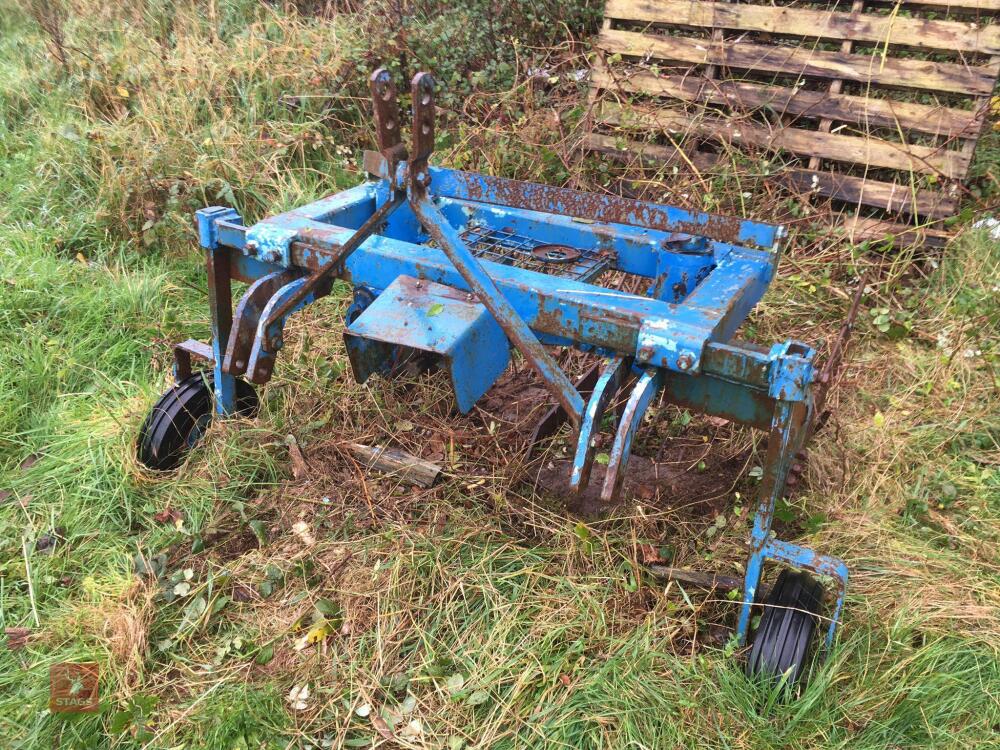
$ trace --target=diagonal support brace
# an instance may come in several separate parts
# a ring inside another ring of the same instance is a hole
[[[434,81],[430,73],[417,73],[412,82],[412,143],[407,169],[407,192],[410,205],[421,224],[442,249],[472,291],[493,316],[516,348],[520,351],[530,365],[542,378],[546,386],[565,411],[575,428],[581,425],[584,406],[583,399],[570,379],[540,342],[513,306],[499,290],[457,232],[426,193],[431,178],[427,163],[434,146]]]
[[[542,378],[547,388],[565,411],[576,429],[581,424],[584,402],[571,380],[545,348],[475,258],[459,235],[436,206],[427,198],[416,200],[411,196],[411,205],[422,225],[439,245],[478,299],[490,312],[515,346],[522,354],[528,363]]]

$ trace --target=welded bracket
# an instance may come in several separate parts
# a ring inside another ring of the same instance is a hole
[[[195,214],[200,246],[205,249],[214,249],[218,244],[217,222],[224,221],[235,224],[242,224],[242,218],[236,210],[228,207],[218,206],[212,206],[197,210]]]
[[[644,321],[640,328],[637,342],[636,361],[640,364],[666,368],[678,372],[693,374],[699,372],[704,347],[711,337],[711,331],[682,322],[660,318]]]
[[[790,340],[772,346],[769,356],[773,363],[769,372],[769,396],[774,399],[785,401],[806,401],[810,395],[810,388],[813,378],[813,362],[816,350],[803,343]]]
[[[272,222],[265,220],[254,225],[247,230],[244,251],[246,255],[255,257],[259,260],[288,268],[292,267],[291,252],[291,245],[297,238],[298,230],[280,226]]]

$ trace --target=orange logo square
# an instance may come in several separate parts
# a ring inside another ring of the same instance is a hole
[[[52,712],[97,712],[99,708],[99,668],[97,663],[67,663],[53,664],[50,668],[50,696],[49,707]]]

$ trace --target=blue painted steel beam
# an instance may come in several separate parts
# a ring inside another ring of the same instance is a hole
[[[669,232],[682,232],[704,236],[723,242],[774,249],[783,235],[783,228],[773,225],[704,213],[694,213],[679,208],[607,195],[587,193],[535,183],[530,183],[467,172],[431,167],[430,172],[434,195],[539,211],[593,221],[622,224]]]

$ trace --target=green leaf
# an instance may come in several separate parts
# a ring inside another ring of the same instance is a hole
[[[610,458],[609,454],[605,453],[597,453],[594,459],[596,463],[607,466],[609,464]]]
[[[112,717],[109,724],[109,730],[111,734],[119,734],[123,733],[130,723],[131,717],[131,713],[124,711],[117,711]]]
[[[444,308],[443,304],[439,303],[434,303],[429,309],[427,313],[427,317],[433,317],[439,315],[443,312]]]
[[[322,616],[330,620],[339,621],[343,615],[343,610],[340,604],[330,599],[321,598],[316,600],[314,607]]]
[[[273,644],[267,644],[260,649],[255,658],[255,662],[259,665],[265,665],[273,659],[274,655],[274,649]]]
[[[455,673],[447,678],[446,685],[449,692],[452,696],[463,689],[465,682],[465,678],[463,674],[459,673]]]
[[[253,520],[249,522],[249,526],[253,532],[257,540],[259,547],[265,547],[268,542],[265,524],[259,520]]]
[[[489,694],[484,690],[477,690],[470,695],[466,701],[466,705],[475,706],[485,703],[489,698]]]

